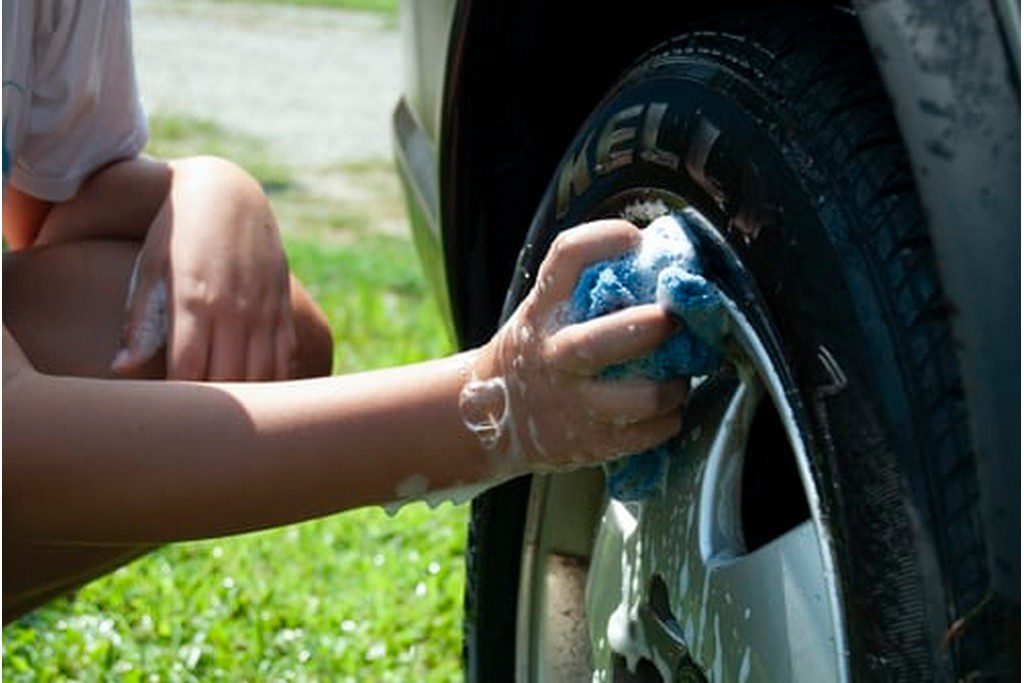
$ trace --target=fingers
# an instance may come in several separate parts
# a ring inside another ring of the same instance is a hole
[[[680,408],[686,401],[689,391],[689,380],[681,378],[665,382],[635,378],[616,380],[598,380],[587,383],[582,390],[583,398],[591,414],[595,420],[620,426],[637,423],[667,414]]]
[[[611,449],[609,455],[619,456],[640,453],[660,445],[678,434],[682,426],[682,415],[677,411],[639,423],[617,428],[607,441]]]
[[[293,320],[289,312],[276,329],[274,350],[275,362],[275,378],[279,380],[289,379],[295,376],[296,364],[295,356],[297,347],[297,336]]]
[[[539,270],[537,297],[542,308],[547,309],[569,298],[583,269],[592,263],[617,256],[637,247],[641,238],[640,230],[626,220],[608,219],[584,224],[560,233],[553,242]]]
[[[207,379],[214,381],[263,381],[291,378],[294,374],[295,331],[289,305],[286,311],[268,307],[259,316],[259,325],[250,328],[242,316],[230,321],[223,320],[214,325],[213,338],[207,370]]]
[[[294,353],[295,339],[294,323],[292,319],[290,303],[286,298],[278,307],[265,310],[262,323],[250,333],[247,359],[244,376],[238,378],[252,381],[284,380],[293,377],[291,360]]]
[[[268,328],[254,331],[249,337],[244,376],[239,378],[249,381],[264,381],[276,378],[275,367],[275,352],[274,348],[275,338],[274,329]]]
[[[199,317],[194,311],[187,308],[172,310],[171,319],[172,329],[168,345],[168,364],[167,371],[168,379],[200,381],[206,378],[210,343],[210,327],[207,319]]]
[[[298,337],[292,304],[291,291],[293,276],[289,276],[286,281],[288,285],[279,305],[279,317],[273,333],[274,378],[281,380],[291,379],[297,377],[297,359]]]
[[[221,321],[213,326],[206,378],[211,381],[239,381],[246,378],[249,345],[249,336],[244,325],[239,322],[229,321]]]
[[[656,304],[647,304],[624,309],[592,320],[563,328],[550,337],[549,342],[553,361],[568,372],[583,374],[594,374],[606,367],[644,356],[652,352],[678,329],[678,324],[669,313]]]
[[[183,304],[171,312],[172,333],[168,345],[168,378],[177,380],[214,381],[260,381],[289,379],[294,376],[297,338],[290,306],[265,309],[259,316],[259,323],[252,327],[248,321],[251,315],[237,312],[212,320],[204,316],[204,306]]]

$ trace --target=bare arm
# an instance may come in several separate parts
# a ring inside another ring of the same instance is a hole
[[[640,231],[623,221],[602,221],[564,232],[541,267],[536,286],[492,340],[472,354],[388,370],[333,378],[264,384],[117,381],[45,376],[34,370],[4,330],[3,471],[4,532],[19,540],[103,543],[154,543],[246,531],[398,498],[398,486],[411,477],[424,477],[432,490],[525,473],[583,466],[657,445],[678,431],[686,381],[600,380],[601,369],[650,352],[674,332],[674,323],[658,305],[638,306],[582,323],[558,327],[554,317],[586,265],[637,245]]]
[[[494,468],[477,440],[462,425],[457,405],[464,356],[402,368],[335,378],[266,384],[214,384],[96,380],[46,376],[24,368],[5,383],[3,397],[5,533],[24,539],[93,542],[160,542],[225,534],[282,524],[357,506],[394,500],[396,486],[413,474],[425,476],[433,489],[491,477]],[[4,333],[5,356],[13,341]]]
[[[71,199],[53,205],[7,187],[12,211],[4,211],[4,233],[16,248],[99,239],[134,240],[143,243],[128,300],[122,346],[111,360],[114,372],[130,376],[166,346],[167,370],[169,379],[225,381],[283,379],[292,375],[297,335],[292,321],[290,276],[274,213],[258,182],[234,164],[208,156],[166,162],[140,157],[113,163],[94,172]]]

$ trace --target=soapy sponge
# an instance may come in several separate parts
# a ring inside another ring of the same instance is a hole
[[[674,214],[657,218],[644,231],[640,248],[631,254],[592,265],[583,272],[570,300],[568,316],[570,322],[581,322],[634,305],[656,302],[683,321],[683,328],[649,356],[606,369],[604,377],[640,376],[660,380],[684,376],[704,375],[713,370],[721,360],[721,346],[728,324],[724,301],[718,288],[703,276],[698,257],[685,227],[686,215]],[[660,489],[664,480],[672,450],[670,443],[648,451],[620,459],[605,466],[607,487],[611,496],[622,501],[642,500]]]

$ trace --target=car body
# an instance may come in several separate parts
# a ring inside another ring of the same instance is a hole
[[[452,334],[463,348],[483,343],[496,327],[517,256],[541,197],[577,127],[624,69],[651,47],[671,36],[681,21],[716,11],[767,11],[774,2],[664,3],[647,1],[602,7],[576,1],[499,3],[488,0],[406,0],[400,11],[404,54],[404,94],[394,113],[395,148],[418,248]],[[1019,611],[1020,513],[1020,4],[1013,1],[852,0],[847,10],[855,12],[889,95],[925,213],[956,339],[972,438],[977,456],[981,504],[989,550],[990,592]]]

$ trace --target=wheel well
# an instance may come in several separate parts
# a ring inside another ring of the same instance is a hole
[[[511,3],[488,0],[467,0],[458,13],[450,51],[443,117],[441,152],[441,209],[448,287],[457,334],[464,348],[480,344],[494,331],[518,253],[537,206],[559,160],[582,122],[624,70],[644,53],[694,21],[712,13],[766,10],[764,0],[721,0],[706,7],[689,3],[664,3],[657,0],[639,0],[611,11],[595,11],[592,2],[529,0]],[[822,2],[776,2],[790,10]]]

